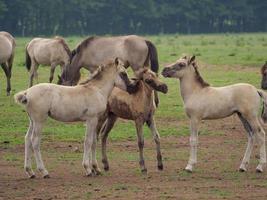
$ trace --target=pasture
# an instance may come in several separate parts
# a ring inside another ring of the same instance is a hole
[[[84,123],[70,123],[66,124],[49,120],[43,130],[42,134],[41,149],[46,166],[50,172],[51,179],[43,179],[37,172],[37,178],[33,180],[28,179],[23,169],[24,155],[24,136],[29,124],[26,112],[21,107],[14,103],[13,94],[28,87],[28,73],[25,67],[25,45],[32,38],[16,38],[17,45],[11,80],[12,86],[11,96],[7,97],[5,92],[6,84],[4,73],[0,70],[0,185],[0,199],[132,199],[136,198],[141,199],[266,199],[267,193],[266,170],[261,174],[255,173],[256,162],[258,154],[258,146],[254,148],[248,172],[242,173],[237,171],[246,147],[247,138],[238,117],[234,116],[222,120],[206,121],[201,124],[199,140],[198,161],[195,171],[191,174],[184,171],[189,154],[189,122],[184,112],[179,90],[179,80],[160,78],[169,86],[169,91],[166,95],[160,94],[160,105],[156,112],[156,122],[161,137],[164,171],[158,171],[156,165],[156,155],[155,146],[148,128],[144,129],[145,139],[145,159],[148,170],[147,175],[141,174],[139,169],[136,137],[134,124],[124,120],[119,120],[110,134],[108,145],[108,155],[110,163],[110,171],[96,177],[85,177],[82,165],[83,140],[85,129]],[[178,59],[182,53],[193,54],[197,56],[200,72],[203,78],[213,86],[221,86],[240,82],[244,82],[252,84],[259,88],[261,79],[260,68],[265,62],[267,58],[267,34],[253,34],[192,35],[190,36],[178,35],[147,36],[157,47],[161,67]],[[40,66],[38,71],[39,77],[39,82],[48,82],[50,68]],[[72,49],[84,38],[81,37],[67,37],[66,41]],[[102,168],[99,144],[97,150],[99,164]],[[58,67],[55,73],[54,83],[60,71]],[[83,69],[82,74],[84,79],[89,73]]]

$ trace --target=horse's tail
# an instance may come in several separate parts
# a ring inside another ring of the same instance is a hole
[[[261,117],[264,123],[266,123],[267,121],[267,95],[264,91],[260,90],[257,90],[258,93],[263,100],[263,107],[261,115]]]
[[[26,90],[19,92],[18,93],[14,95],[15,102],[18,104],[22,105],[26,105],[28,102],[28,100],[26,96],[27,94]]]
[[[148,49],[148,55],[150,59],[151,66],[151,70],[154,72],[158,73],[159,65],[158,61],[158,57],[157,50],[154,44],[151,42],[147,40],[144,41],[146,42]]]
[[[28,71],[30,71],[31,65],[31,59],[28,52],[28,44],[26,47],[26,67]]]

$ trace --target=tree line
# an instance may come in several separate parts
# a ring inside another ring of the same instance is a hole
[[[74,35],[103,34],[148,34],[171,33],[208,33],[231,32],[263,32],[267,31],[267,1],[261,0],[159,0],[0,0],[0,30],[6,30],[17,36],[50,35],[61,35],[65,36]]]

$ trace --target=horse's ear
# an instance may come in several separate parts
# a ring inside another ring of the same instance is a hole
[[[117,66],[119,63],[119,58],[117,56],[115,59],[115,65]]]
[[[188,65],[192,64],[195,60],[195,55],[193,55],[190,59],[188,63]]]

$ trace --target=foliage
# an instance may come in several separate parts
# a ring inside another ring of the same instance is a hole
[[[110,34],[130,34],[128,33],[143,34],[174,33],[206,33],[229,32],[250,32],[267,31],[267,17],[266,13],[267,5],[267,1],[257,0],[240,0],[236,1],[226,0],[204,0],[200,1],[196,0],[147,0],[145,1],[133,0],[47,0],[0,0],[0,30],[6,30],[16,35],[24,36],[37,35],[53,35],[57,34],[64,35]]]

